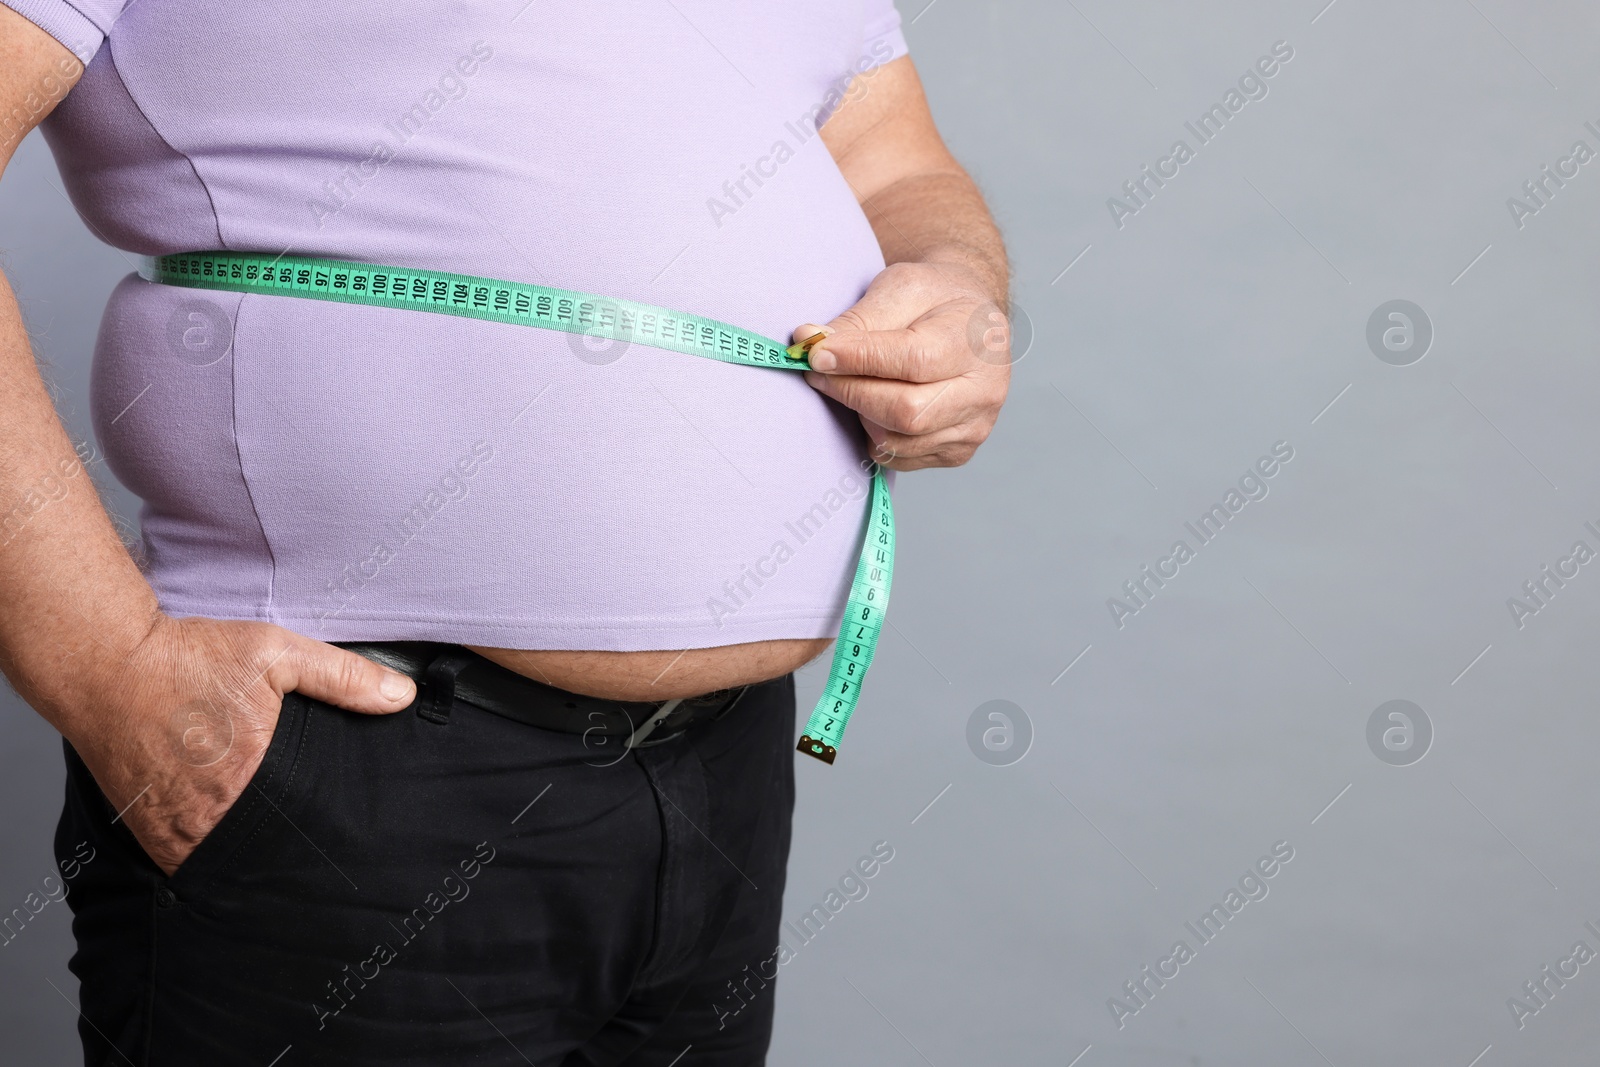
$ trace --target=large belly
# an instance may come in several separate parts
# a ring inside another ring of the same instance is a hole
[[[694,696],[730,687],[758,682],[788,674],[820,655],[831,643],[829,639],[784,639],[699,649],[629,652],[525,650],[468,646],[475,652],[518,673],[553,686],[589,696],[628,701],[648,701]]]
[[[785,672],[838,631],[868,509],[863,436],[856,415],[821,398],[797,373],[737,366],[637,345],[599,352],[566,334],[409,311],[128,284],[112,298],[95,363],[95,427],[114,470],[145,502],[141,523],[151,585],[171,613],[267,619],[324,641],[431,639],[490,649],[538,650],[541,668],[573,689],[660,694],[668,684],[694,690]],[[456,56],[454,20],[475,18],[495,50],[465,99],[453,101],[333,212],[306,202],[361,157],[354,136],[389,108],[354,99],[312,109],[272,94],[191,105],[187,82],[168,76],[159,8],[133,7],[141,49],[119,49],[119,69],[205,185],[194,194],[214,209],[218,236],[142,233],[140,251],[180,251],[193,241],[525,280],[690,311],[781,339],[802,322],[828,321],[855,302],[884,264],[870,226],[820,138],[800,118],[827,88],[832,61],[754,92],[712,55],[703,71],[661,45],[684,36],[670,7],[657,12],[664,37],[627,14],[632,31],[579,55],[468,4],[425,41]],[[844,12],[797,5],[790,16],[828,49],[853,51]],[[245,4],[221,33],[266,44],[282,32]],[[751,46],[775,46],[767,16],[738,15]],[[127,214],[113,187],[95,185],[93,217]],[[268,139],[263,151],[240,150],[237,129]],[[350,55],[385,55],[365,40],[351,42]]]
[[[837,628],[860,544],[870,487],[858,425],[790,372],[727,365],[635,344],[612,363],[590,363],[562,334],[430,315],[271,297],[183,291],[131,281],[118,290],[97,357],[94,406],[98,433],[115,472],[146,501],[142,521],[150,581],[171,614],[266,619],[326,641],[421,639],[544,653],[521,661],[576,691],[650,699],[778,676],[806,661]],[[215,348],[190,350],[178,341],[204,334],[209,315],[219,323]]]

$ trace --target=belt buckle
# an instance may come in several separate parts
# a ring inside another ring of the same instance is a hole
[[[714,722],[720,720],[740,701],[750,687],[745,685],[715,691],[696,697],[664,701],[650,717],[634,731],[628,740],[626,748],[648,747],[668,742],[680,737],[696,724],[694,713],[698,706],[707,705],[720,701],[723,705],[701,722]],[[656,732],[674,718],[680,718],[681,724],[663,735]]]
[[[636,726],[624,744],[626,750],[642,747],[649,747],[673,740],[682,735],[688,726],[681,726],[666,734],[655,736],[656,731],[672,718],[686,698],[676,698],[665,701],[643,722]]]

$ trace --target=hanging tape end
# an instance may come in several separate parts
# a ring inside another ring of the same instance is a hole
[[[830,765],[834,763],[837,751],[834,747],[812,738],[808,735],[802,735],[797,746],[797,751],[810,755]]]

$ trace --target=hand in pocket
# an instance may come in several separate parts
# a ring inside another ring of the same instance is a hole
[[[293,691],[358,713],[385,714],[404,709],[415,697],[414,682],[356,654],[267,623],[163,617],[125,662],[102,667],[102,676],[90,690],[98,695],[92,714],[72,717],[87,725],[67,737],[152,862],[170,877],[240,797],[264,758],[286,693]]]

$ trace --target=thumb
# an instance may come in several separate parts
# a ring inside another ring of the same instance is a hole
[[[294,633],[291,653],[279,662],[288,667],[282,691],[296,690],[314,699],[352,711],[370,714],[388,714],[407,708],[416,697],[416,686],[412,679],[348,650]]]
[[[910,327],[929,311],[928,297],[921,289],[881,274],[868,288],[859,301],[825,324],[803,324],[793,332],[796,343],[820,333],[826,335],[806,348],[809,368],[824,373],[872,376],[916,380],[906,366],[917,340]]]

